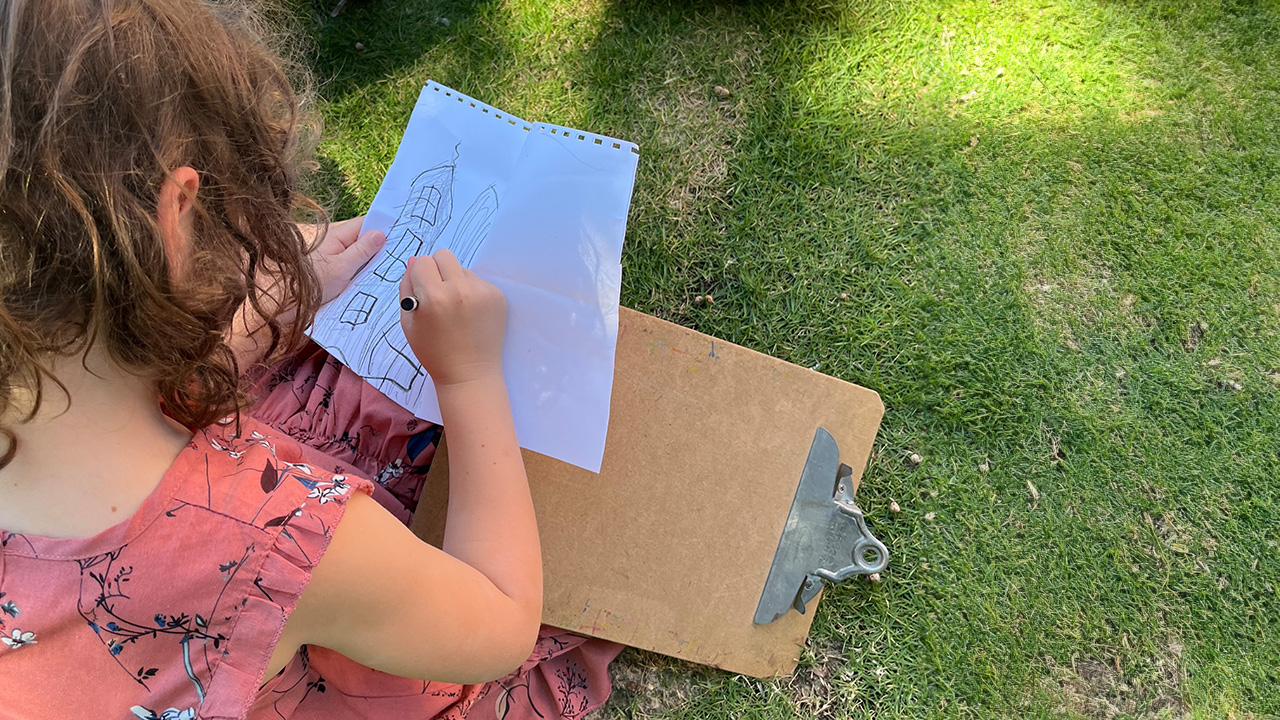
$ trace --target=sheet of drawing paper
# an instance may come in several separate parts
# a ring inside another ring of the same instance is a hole
[[[441,422],[435,387],[409,349],[400,325],[399,284],[409,258],[449,247],[464,265],[499,287],[507,297],[508,313],[503,362],[520,446],[598,473],[608,425],[617,331],[622,245],[638,159],[634,144],[560,126],[528,122],[433,82],[423,89],[395,158],[367,214],[363,230],[384,230],[388,243],[339,297],[321,309],[309,335],[392,399],[429,421]]]

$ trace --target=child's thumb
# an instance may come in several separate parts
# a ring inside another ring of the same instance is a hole
[[[349,261],[356,267],[361,267],[371,259],[385,244],[385,234],[378,230],[372,230],[363,234],[343,253],[349,256]]]
[[[386,238],[385,234],[379,230],[373,230],[364,233],[358,241],[358,243],[367,247],[367,253],[371,256],[385,244]]]

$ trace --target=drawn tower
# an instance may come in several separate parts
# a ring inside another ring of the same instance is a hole
[[[450,247],[463,266],[469,266],[488,234],[500,203],[494,186],[487,187],[470,204],[447,238],[445,232],[453,218],[454,192],[457,152],[452,160],[420,173],[412,182],[399,215],[387,234],[387,241],[372,270],[363,274],[354,282],[354,292],[341,313],[339,323],[347,325],[356,339],[350,346],[359,348],[358,357],[348,359],[351,367],[384,392],[400,391],[415,396],[420,392],[425,372],[415,358],[401,329],[398,287],[411,257],[428,255],[441,247]]]
[[[393,386],[405,392],[412,391],[425,373],[414,357],[400,328],[400,307],[383,293],[379,298],[380,285],[398,286],[406,270],[408,258],[431,253],[452,216],[455,164],[451,162],[425,171],[414,179],[398,219],[387,233],[387,242],[373,270],[357,280],[356,292],[341,315],[340,322],[350,325],[353,332],[364,336],[360,354],[353,365],[373,385],[384,391]]]

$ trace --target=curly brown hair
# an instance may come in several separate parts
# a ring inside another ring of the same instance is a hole
[[[300,191],[300,174],[313,122],[291,80],[302,75],[266,43],[255,13],[230,3],[195,0],[0,0],[0,415],[20,411],[20,423],[35,417],[48,382],[62,387],[49,368],[54,357],[81,355],[99,343],[122,369],[153,381],[169,416],[193,429],[205,426],[242,408],[247,395],[226,334],[237,308],[247,301],[270,326],[269,358],[297,345],[320,303],[320,287],[307,256],[311,249],[295,222],[324,220],[322,209]],[[174,282],[156,219],[158,193],[174,168],[193,166],[200,174],[191,253],[182,282]],[[18,446],[12,428],[0,427],[5,442],[0,468],[11,460]]]

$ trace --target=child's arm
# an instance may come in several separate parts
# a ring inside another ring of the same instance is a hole
[[[418,297],[419,309],[403,314],[402,323],[415,353],[435,381],[450,443],[450,496],[444,552],[422,542],[372,500],[356,494],[285,629],[267,672],[280,669],[302,643],[326,646],[368,666],[402,676],[453,682],[480,682],[498,678],[517,668],[530,653],[540,624],[542,592],[541,557],[534,514],[501,373],[501,348],[506,309],[500,291],[460,267],[452,255],[445,251],[412,261],[400,294]]]
[[[443,550],[484,573],[507,595],[540,618],[542,589],[540,545],[524,467],[518,446],[501,365],[501,353],[505,324],[505,302],[500,291],[462,267],[452,253],[445,249],[432,257],[410,259],[406,280],[401,283],[401,296],[416,295],[422,306],[403,315],[402,324],[416,356],[434,380],[449,443],[450,461],[450,491]]]

